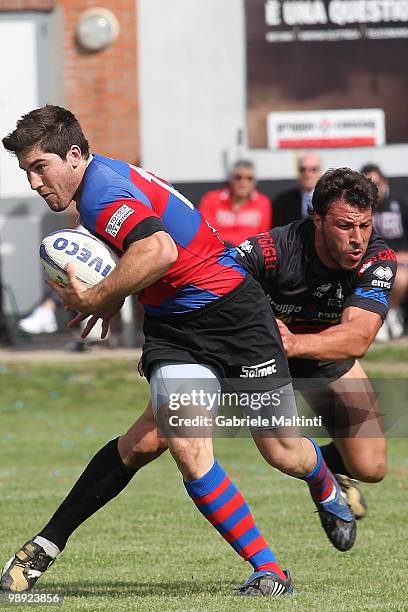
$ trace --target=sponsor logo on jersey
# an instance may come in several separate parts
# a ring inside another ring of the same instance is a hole
[[[253,250],[253,246],[250,242],[249,240],[246,240],[240,244],[238,248],[238,250],[249,253]]]
[[[107,233],[113,237],[116,237],[126,219],[135,212],[132,208],[125,204],[118,208],[115,212],[110,218],[107,224],[105,229]]]
[[[279,304],[274,301],[271,297],[270,294],[268,297],[274,311],[280,315],[288,315],[293,313],[297,313],[301,311],[302,311],[303,306],[298,306],[294,304]]]
[[[264,264],[265,270],[276,267],[277,257],[277,251],[275,245],[274,240],[268,232],[257,235],[258,243],[262,251],[263,256],[264,260]]]
[[[327,304],[329,306],[335,306],[333,307],[341,308],[343,304],[344,300],[343,289],[341,284],[338,284],[336,290],[335,294],[335,298],[328,299]]]
[[[242,366],[242,374],[240,374],[240,377],[245,378],[255,378],[266,377],[277,372],[276,360],[274,359],[265,362],[260,364],[249,366]]]
[[[320,286],[313,292],[313,295],[320,298],[330,289],[332,285],[327,283]]]
[[[391,284],[390,282],[374,279],[371,283],[371,285],[377,287],[390,289],[391,288]]]
[[[359,275],[361,275],[376,262],[385,260],[392,261],[396,261],[396,257],[395,252],[391,249],[386,249],[379,252],[374,256],[364,263],[358,272]]]
[[[380,266],[374,270],[373,273],[378,279],[388,281],[392,278],[393,274],[393,273],[390,267],[388,266],[384,268],[383,266]]]
[[[333,320],[339,320],[340,318],[340,316],[338,312],[320,312],[320,311],[317,313],[317,317],[320,319]]]

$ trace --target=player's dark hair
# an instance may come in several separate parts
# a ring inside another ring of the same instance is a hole
[[[374,172],[378,174],[381,178],[386,180],[386,178],[378,165],[373,163],[367,163],[361,168],[360,172],[365,175],[370,174]]]
[[[362,174],[347,168],[340,168],[336,169],[331,169],[324,173],[317,183],[312,198],[312,211],[322,216],[326,214],[331,203],[338,200],[342,200],[359,209],[375,208],[377,202],[378,190],[374,183]]]
[[[72,145],[80,147],[82,154],[86,160],[89,156],[89,145],[82,131],[80,124],[72,112],[61,107],[47,104],[24,115],[18,120],[15,130],[2,139],[5,149],[15,154],[31,148],[37,147],[48,153],[55,153],[65,160],[66,156]]]

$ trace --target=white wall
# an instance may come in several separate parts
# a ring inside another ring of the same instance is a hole
[[[17,159],[7,152],[0,142],[0,263],[2,270],[2,280],[5,286],[4,305],[6,312],[16,315],[28,312],[41,297],[44,289],[38,255],[38,246],[43,235],[43,228],[46,211],[40,197],[30,189],[25,173],[19,168]],[[26,12],[22,13],[0,12],[0,46],[1,68],[0,91],[0,139],[14,129],[17,121],[21,115],[44,103],[47,95],[49,78],[48,67],[48,54],[46,48],[47,30],[44,26],[47,22],[48,14]]]
[[[142,161],[144,166],[174,181],[218,179],[224,179],[223,151],[235,148],[237,129],[244,127],[244,79],[243,62],[244,18],[241,0],[138,0],[139,18]]]
[[[23,114],[31,110],[39,105],[38,77],[37,73],[40,68],[37,61],[36,23],[34,18],[16,18],[6,12],[0,20],[0,55],[2,59],[1,66],[0,93],[0,139],[14,129],[17,119]],[[1,143],[0,148],[0,197],[7,197],[31,195],[25,174],[18,168],[18,164],[15,158],[5,151]]]
[[[246,127],[245,37],[243,0],[138,0],[139,22],[142,165],[175,182],[222,180],[225,176],[225,158],[230,162],[240,155],[247,156],[255,161],[260,179],[295,178],[297,151],[246,150],[237,145],[237,131]],[[357,170],[367,161],[378,162],[388,176],[408,176],[408,145],[394,145],[382,148],[324,149],[320,151],[325,167],[349,166]]]

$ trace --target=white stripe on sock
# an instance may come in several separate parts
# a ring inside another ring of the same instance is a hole
[[[42,537],[43,536],[36,536],[34,539],[34,543],[38,544],[39,545],[45,550],[46,554],[55,559],[60,552],[61,552],[59,548],[53,543],[47,539]]]
[[[328,497],[324,499],[322,503],[324,503],[332,501],[335,499],[337,491],[337,487],[334,481],[333,480],[333,484],[331,492],[328,496]]]

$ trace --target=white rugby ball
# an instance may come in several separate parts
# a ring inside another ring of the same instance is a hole
[[[43,239],[40,248],[40,258],[46,277],[51,280],[65,286],[68,282],[68,277],[65,271],[68,263],[73,263],[77,279],[89,287],[96,285],[110,274],[115,267],[116,256],[104,243],[90,234],[76,230],[64,229],[48,235]]]

